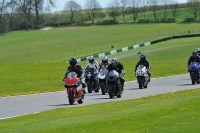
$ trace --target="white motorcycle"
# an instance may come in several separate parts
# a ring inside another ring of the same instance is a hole
[[[99,82],[99,86],[101,89],[102,95],[106,95],[104,94],[108,91],[107,90],[106,77],[107,69],[100,69],[98,76]]]
[[[147,86],[149,82],[149,75],[148,75],[146,67],[144,65],[140,65],[137,67],[136,74],[136,75],[139,86],[140,89],[145,88],[147,88]]]

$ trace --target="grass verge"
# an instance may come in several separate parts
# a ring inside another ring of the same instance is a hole
[[[64,63],[37,63],[27,64],[21,63],[23,64],[0,64],[0,74],[1,72],[0,81],[1,81],[0,86],[0,96],[8,96],[15,95],[30,94],[42,92],[58,91],[64,89],[62,79],[67,68],[68,64]],[[157,51],[146,53],[147,57],[150,61],[152,69],[151,68],[152,77],[156,77],[174,75],[187,73],[187,66],[186,68],[187,61],[193,50],[199,47],[199,38],[192,38],[188,39],[183,39],[173,40],[145,47],[141,47],[141,48],[130,51],[124,52],[129,53],[135,52],[139,50],[143,51],[145,50],[156,49],[157,47],[161,47],[176,46],[182,44],[192,44],[179,47]],[[123,63],[125,68],[126,73],[125,77],[126,81],[135,80],[134,72],[134,68],[136,63],[139,59],[139,55],[129,57],[123,58],[118,60]],[[121,53],[114,55],[107,56],[110,58],[114,56],[121,55]],[[86,62],[79,63],[84,67]]]
[[[80,107],[61,109],[56,109],[51,111],[47,111],[36,114],[3,120],[0,121],[0,132],[5,133],[9,132],[10,133],[14,132],[27,133],[53,133],[57,132],[61,133],[72,132],[79,133],[83,132],[88,133],[101,132],[122,133],[133,133],[131,132],[140,133],[170,133],[186,133],[190,132],[194,133],[198,133],[200,129],[199,125],[200,123],[200,106],[198,106],[200,99],[200,89],[192,89],[194,90],[189,90],[170,93],[147,97],[130,100],[121,101],[98,104]]]

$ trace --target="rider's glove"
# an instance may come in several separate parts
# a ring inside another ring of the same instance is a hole
[[[122,72],[119,76],[119,78],[122,78],[123,76]]]

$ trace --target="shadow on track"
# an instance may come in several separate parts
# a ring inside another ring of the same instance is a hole
[[[71,104],[59,104],[55,105],[46,105],[49,106],[59,106],[57,107],[62,106],[69,106]],[[77,105],[79,104],[75,104],[73,105]]]
[[[94,98],[93,100],[105,99],[111,99],[108,97],[106,98]]]
[[[180,79],[183,80],[192,80],[190,78],[188,79]]]
[[[125,91],[128,90],[142,90],[138,88],[128,88],[130,89],[125,89]]]
[[[89,96],[94,96],[103,95],[100,93],[87,93],[84,95]]]
[[[194,85],[190,83],[191,84],[185,84],[175,85],[178,86],[183,86]]]

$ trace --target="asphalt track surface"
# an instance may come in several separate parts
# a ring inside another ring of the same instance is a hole
[[[62,108],[77,107],[106,102],[116,101],[121,100],[128,99],[132,99],[149,96],[165,93],[169,92],[173,92],[183,90],[187,90],[191,89],[198,88],[200,87],[200,85],[192,85],[190,79],[189,74],[185,74],[183,75],[171,76],[158,78],[154,79],[151,79],[151,83],[150,81],[148,88],[144,89],[139,89],[137,81],[126,82],[125,84],[125,88],[124,93],[123,93],[121,98],[116,98],[110,99],[108,95],[109,94],[103,95],[101,94],[101,90],[98,94],[94,92],[89,94],[87,93],[85,97],[84,102],[83,104],[79,104],[75,101],[75,105],[69,105],[68,98],[65,90],[57,92],[44,93],[27,95],[19,96],[15,96],[0,98],[0,120],[6,119],[19,116],[38,113],[43,111],[50,110],[58,108]]]

